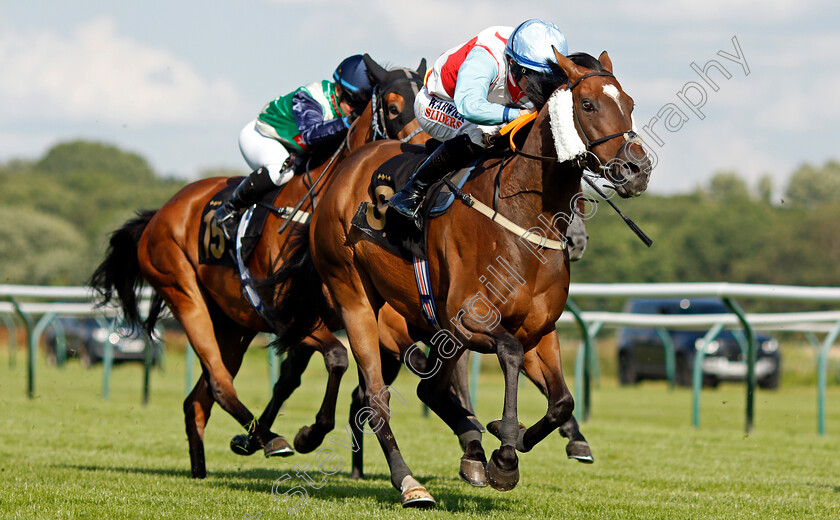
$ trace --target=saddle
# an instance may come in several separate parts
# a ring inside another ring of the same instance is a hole
[[[426,258],[425,243],[427,223],[431,219],[446,213],[455,199],[450,184],[460,189],[465,184],[477,161],[470,166],[450,173],[430,187],[421,206],[421,211],[424,227],[422,231],[417,229],[413,222],[397,214],[387,206],[387,202],[397,189],[403,186],[432,151],[442,144],[433,138],[423,147],[419,147],[390,159],[377,168],[372,177],[369,191],[372,195],[373,202],[362,202],[352,220],[351,224],[390,252],[404,258]]]

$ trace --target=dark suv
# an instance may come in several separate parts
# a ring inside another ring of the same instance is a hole
[[[666,379],[665,345],[657,329],[621,328],[618,334],[618,354],[619,380],[622,385],[631,385],[643,379]],[[746,366],[743,353],[735,334],[744,335],[740,330],[724,330],[707,346],[703,366],[703,384],[709,386],[716,386],[722,380],[744,380],[746,376]],[[627,302],[624,312],[644,314],[728,314],[731,310],[719,299],[634,299]],[[706,331],[674,330],[663,330],[673,340],[675,352],[675,383],[686,387],[691,385],[696,348],[700,348]],[[780,355],[777,340],[767,335],[756,334],[757,358],[755,368],[757,383],[762,388],[778,388],[780,373]]]
[[[63,330],[67,357],[77,357],[85,367],[102,361],[105,354],[105,346],[108,342],[113,345],[113,358],[114,362],[127,361],[136,361],[143,362],[145,358],[145,341],[142,337],[132,336],[131,331],[126,327],[119,327],[112,331],[108,323],[100,321],[93,317],[57,317],[44,334],[47,359],[53,364],[56,360],[56,354],[57,344],[60,337],[56,332],[57,328]],[[152,352],[152,361],[157,362],[159,348],[154,348]]]

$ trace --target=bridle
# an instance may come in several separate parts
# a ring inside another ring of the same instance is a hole
[[[619,158],[627,145],[634,142],[640,144],[637,133],[632,130],[623,131],[594,139],[590,139],[580,122],[576,104],[572,103],[572,108],[574,124],[586,147],[587,153],[582,155],[575,159],[576,165],[583,169],[590,165],[587,161],[589,155],[595,156],[593,149],[599,145],[619,137],[624,137],[625,141],[619,148],[615,158]],[[516,148],[513,141],[513,136],[522,126],[536,117],[535,113],[531,119],[523,121],[518,127],[512,129],[510,137],[511,149],[517,154],[527,158],[549,162],[559,162],[558,158],[527,153]],[[602,76],[616,79],[612,73],[605,71],[597,71],[585,74],[564,88],[571,92],[584,80],[591,77]],[[609,168],[599,164],[597,168],[590,168],[594,170],[605,170]]]
[[[609,168],[601,164],[592,150],[596,146],[619,137],[624,137],[625,141],[619,148],[614,158],[618,159],[627,145],[634,142],[641,145],[641,141],[636,133],[632,129],[627,131],[619,132],[591,140],[580,123],[577,108],[573,101],[572,106],[574,124],[586,147],[586,153],[579,156],[573,160],[575,165],[582,170],[587,169],[594,171],[608,172]],[[581,178],[617,212],[634,233],[650,248],[652,240],[643,232],[639,226],[623,213],[617,206],[585,173]],[[514,126],[503,128],[501,133],[510,132],[510,147],[517,154],[530,159],[554,163],[560,162],[558,157],[550,157],[527,153],[517,149],[514,143],[514,134],[524,126],[535,119],[538,114],[532,113]],[[612,73],[605,71],[598,71],[585,74],[565,87],[570,92],[584,80],[591,77],[602,76],[616,79]],[[588,163],[588,158],[592,154],[598,164],[597,169]]]
[[[391,92],[394,86],[400,83],[410,83],[422,86],[423,82],[420,78],[405,77],[394,80],[381,87],[377,84],[374,88],[371,103],[372,114],[371,119],[371,129],[373,140],[388,139],[395,139],[396,134],[410,122],[414,117],[409,118],[405,109],[395,118],[391,120],[386,119],[384,98],[385,94]],[[408,142],[423,130],[419,128],[399,141],[403,142]],[[413,88],[415,96],[419,92],[419,88]],[[390,137],[392,132],[395,137]],[[413,109],[411,113],[413,116]]]

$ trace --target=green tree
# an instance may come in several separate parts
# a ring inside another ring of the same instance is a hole
[[[828,161],[821,169],[808,164],[801,166],[791,176],[784,199],[791,204],[802,207],[817,207],[828,203],[837,204],[840,200],[840,164],[836,161]]]

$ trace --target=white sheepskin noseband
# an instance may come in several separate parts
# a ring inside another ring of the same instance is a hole
[[[571,91],[566,89],[557,89],[548,100],[548,105],[550,125],[559,162],[569,161],[585,154],[587,150],[577,131],[574,121],[573,108],[573,96]]]

